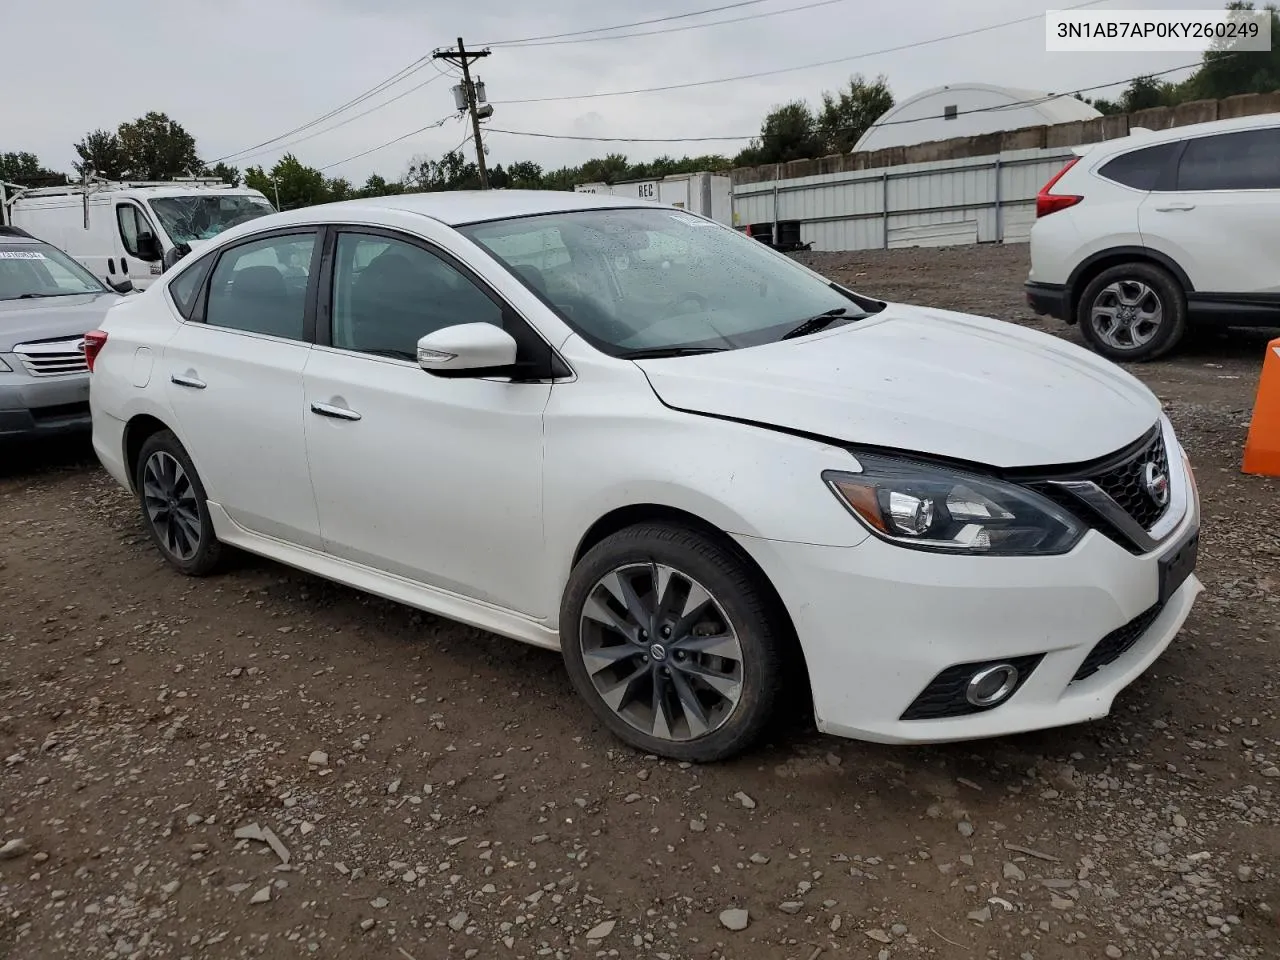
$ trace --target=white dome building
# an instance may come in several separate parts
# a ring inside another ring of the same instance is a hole
[[[854,153],[960,137],[974,136],[1033,126],[1057,124],[1092,119],[1102,115],[1093,107],[1071,96],[974,83],[965,83],[939,87],[924,91],[899,103],[884,114],[866,131],[854,147]]]

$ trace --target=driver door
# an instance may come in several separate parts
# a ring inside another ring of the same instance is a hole
[[[137,289],[143,289],[151,283],[152,278],[162,273],[162,261],[158,254],[160,250],[159,236],[147,213],[138,204],[131,202],[120,202],[115,207],[119,244],[114,261],[109,259],[108,266],[109,278],[117,283],[129,278]]]
[[[415,361],[418,338],[448,325],[485,321],[502,326],[518,340],[533,334],[501,299],[459,263],[425,242],[396,232],[353,227],[337,229],[332,245],[332,271],[321,298],[317,341],[304,370],[306,441],[324,548],[331,554],[387,573],[533,617],[549,616],[541,586],[543,413],[550,396],[550,383],[520,383],[498,378],[440,378],[424,371]]]

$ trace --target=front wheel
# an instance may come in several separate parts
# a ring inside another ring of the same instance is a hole
[[[1187,324],[1186,296],[1175,278],[1162,268],[1141,261],[1117,265],[1103,271],[1086,286],[1079,300],[1077,318],[1084,339],[1091,349],[1111,360],[1125,362],[1139,362],[1153,360],[1172,350],[1184,336]]]
[[[727,546],[692,528],[671,524],[641,524],[612,535],[590,550],[573,570],[562,602],[560,626],[563,657],[575,688],[614,735],[644,752],[695,762],[719,761],[747,749],[757,738],[774,714],[783,684],[782,648],[786,625],[754,571]]]

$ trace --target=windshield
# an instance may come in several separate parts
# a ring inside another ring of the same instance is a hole
[[[213,193],[185,196],[154,198],[149,201],[164,230],[175,245],[209,239],[238,224],[276,212],[265,198],[255,196]]]
[[[28,243],[0,243],[0,300],[65,296],[103,293],[106,289],[92,274],[69,256],[49,245]]]
[[[498,258],[584,337],[609,354],[623,356],[640,351],[733,349],[777,341],[806,321],[831,312],[830,323],[839,323],[865,315],[856,302],[833,286],[740,233],[677,210],[658,208],[586,210],[474,224],[457,228]]]

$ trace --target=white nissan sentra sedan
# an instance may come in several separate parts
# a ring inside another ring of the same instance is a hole
[[[1006,734],[1100,718],[1175,637],[1202,588],[1194,574],[1200,513],[1192,469],[1155,396],[1121,368],[1071,344],[1000,321],[879,301],[844,288],[735,231],[669,206],[561,191],[412,194],[273,214],[226,232],[144,292],[121,302],[86,340],[95,451],[111,474],[138,497],[143,519],[163,557],[182,574],[208,575],[231,546],[523,642],[560,650],[575,687],[607,727],[637,749],[696,762],[724,758],[751,745],[787,692],[810,693],[818,727],[831,734],[892,743],[938,742]]]

